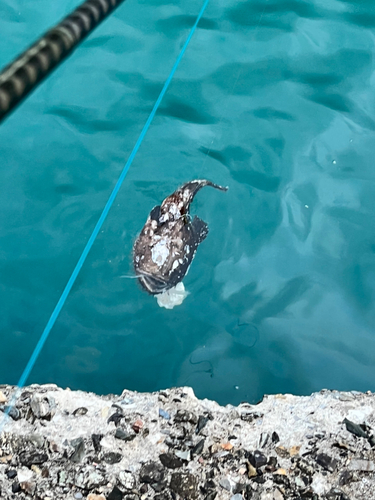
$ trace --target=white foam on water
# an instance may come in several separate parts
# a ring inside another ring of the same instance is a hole
[[[159,307],[163,307],[167,309],[172,309],[176,306],[181,305],[182,303],[189,293],[186,291],[184,286],[182,282],[179,282],[176,286],[161,294],[156,295],[156,297]]]

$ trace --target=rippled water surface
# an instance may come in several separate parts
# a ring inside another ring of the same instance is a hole
[[[375,93],[374,52],[375,2],[371,1],[295,0],[211,1],[110,212],[28,382],[46,382],[103,393],[119,392],[124,388],[151,391],[170,386],[191,385],[198,396],[213,398],[223,403],[255,402],[265,393],[286,392],[305,394],[323,388],[375,390],[375,223]],[[0,220],[1,382],[16,383],[73,269],[202,5],[201,1],[128,0],[0,126]],[[193,178],[205,178],[230,187],[226,194],[206,187],[197,196],[191,209],[210,225],[210,233],[198,252],[184,284],[190,294],[182,305],[171,311],[159,308],[155,299],[142,292],[135,280],[120,277],[132,273],[131,247],[151,208],[182,183]],[[65,2],[6,0],[0,3],[0,63],[1,67],[79,3],[71,0]]]

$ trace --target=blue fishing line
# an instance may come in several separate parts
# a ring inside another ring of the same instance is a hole
[[[189,34],[165,83],[160,93],[133,149],[110,196],[92,233],[85,247],[57,304],[54,309],[42,334],[17,384],[18,388],[13,396],[0,425],[0,433],[5,422],[6,415],[8,415],[15,403],[19,395],[20,389],[24,386],[49,335],[80,271],[91,248],[102,226],[120,188],[126,176],[136,154],[145,136],[163,98],[191,39],[202,16],[208,4],[209,0],[205,1]]]

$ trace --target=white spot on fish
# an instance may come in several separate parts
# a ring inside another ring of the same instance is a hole
[[[162,239],[155,244],[151,251],[152,257],[153,262],[159,266],[162,266],[165,262],[169,255],[169,251],[166,240]]]
[[[179,210],[176,204],[171,204],[169,208],[169,213],[173,216],[177,215],[178,213],[179,215]]]

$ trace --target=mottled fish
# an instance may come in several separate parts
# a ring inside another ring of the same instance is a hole
[[[133,251],[133,259],[135,271],[141,285],[148,293],[155,295],[168,291],[182,281],[187,272],[196,252],[198,246],[206,237],[208,233],[208,227],[206,223],[196,216],[191,220],[189,213],[190,205],[195,195],[202,187],[209,186],[225,192],[228,188],[217,185],[207,180],[193,180],[183,185],[163,201],[161,205],[156,206],[152,209],[142,230],[134,244]]]

